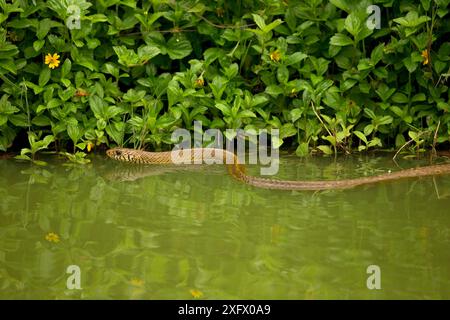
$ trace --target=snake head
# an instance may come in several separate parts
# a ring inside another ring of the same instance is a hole
[[[120,148],[114,148],[106,151],[107,156],[113,159],[121,161],[126,161],[127,159],[127,154],[126,149]]]
[[[138,163],[142,163],[141,154],[138,150],[123,148],[114,148],[106,151],[107,156],[115,160],[121,161],[123,162]]]

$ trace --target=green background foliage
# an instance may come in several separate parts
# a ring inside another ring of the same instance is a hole
[[[221,1],[191,0],[175,1],[99,0],[95,1],[49,0],[0,0],[0,152],[16,146],[20,134],[27,136],[29,145],[20,145],[23,159],[33,159],[36,152],[46,148],[72,151],[68,159],[83,162],[88,144],[163,149],[172,145],[171,134],[176,128],[193,129],[193,121],[202,121],[204,128],[280,129],[280,140],[275,144],[295,149],[298,156],[306,156],[315,151],[327,153],[362,151],[372,148],[399,148],[405,145],[414,151],[449,142],[450,129],[448,76],[450,72],[449,11],[450,0],[397,1],[389,0],[366,1],[338,0],[259,1],[239,0]],[[371,3],[381,8],[381,28],[372,30],[365,24],[371,14],[366,9]],[[61,55],[59,67],[51,70],[43,61],[48,53]],[[69,29],[66,25],[74,23],[79,12],[80,29]]]

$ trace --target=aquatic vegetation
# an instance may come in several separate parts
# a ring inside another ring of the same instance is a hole
[[[36,160],[35,157],[38,151],[47,149],[54,140],[54,136],[50,135],[45,136],[41,141],[39,136],[32,132],[28,132],[28,140],[31,148],[24,148],[21,150],[21,154],[15,157],[17,159],[31,161],[36,164],[40,165],[44,165],[47,163],[44,161]]]
[[[0,257],[0,298],[54,299],[281,299],[373,298],[375,293],[379,298],[449,298],[450,272],[449,260],[450,218],[447,213],[450,181],[444,178],[427,178],[417,182],[405,181],[346,191],[308,192],[282,192],[250,188],[234,182],[221,167],[208,166],[199,171],[192,169],[178,169],[146,175],[132,181],[105,180],[106,175],[119,172],[121,168],[99,156],[88,166],[62,166],[54,156],[45,168],[11,160],[0,161]],[[333,179],[366,175],[395,168],[389,158],[356,155],[335,163],[323,158],[305,159],[283,156],[279,178],[294,177],[298,179],[309,177]],[[378,262],[383,270],[383,290],[376,293],[367,289],[365,267]],[[79,265],[82,275],[82,290],[68,290],[66,286],[68,265]],[[416,165],[415,161],[399,159],[399,166],[407,167]],[[57,244],[44,238],[52,232],[61,240]],[[197,290],[204,295],[196,298],[189,290]],[[248,168],[256,173],[258,168]]]
[[[450,68],[450,45],[446,38],[448,31],[449,0],[354,1],[346,0],[316,1],[193,1],[188,0],[158,3],[151,1],[76,1],[77,15],[69,9],[70,1],[1,1],[0,38],[0,151],[24,149],[20,157],[32,161],[36,152],[47,149],[69,153],[89,152],[96,146],[123,146],[136,148],[169,149],[173,143],[171,133],[177,128],[192,129],[194,120],[202,121],[205,128],[279,129],[281,134],[278,144],[302,157],[315,153],[327,154],[361,152],[371,149],[394,149],[415,153],[440,146],[448,147],[450,127],[448,76]],[[44,142],[38,149],[22,138],[28,134],[36,138],[34,143]],[[379,17],[371,10],[371,5],[379,6]]]

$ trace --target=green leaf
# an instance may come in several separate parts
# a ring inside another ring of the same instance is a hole
[[[321,145],[317,147],[320,150],[325,154],[328,155],[332,155],[334,153],[330,146],[326,145]]]
[[[265,33],[271,32],[270,31],[278,26],[284,22],[280,19],[276,19],[276,20],[272,22],[268,25],[267,25],[261,30]]]
[[[409,72],[409,73],[413,73],[417,68],[418,66],[418,62],[415,62],[411,56],[408,57],[404,59],[403,58],[403,63],[405,67],[406,67]]]
[[[172,36],[174,37],[171,37],[167,44],[167,52],[170,58],[174,60],[182,59],[189,55],[192,51],[192,47],[189,41],[185,39],[181,39],[176,36]]]
[[[374,66],[383,58],[385,45],[383,44],[385,43],[382,43],[376,47],[372,50],[371,57],[371,62]]]
[[[113,140],[117,145],[122,145],[124,129],[125,128],[125,124],[121,122],[116,122],[111,124],[110,124],[105,128],[107,133]]]
[[[292,65],[298,63],[308,57],[308,55],[301,52],[297,52],[285,57],[283,61],[283,64],[286,66]]]
[[[380,118],[377,118],[377,121],[378,125],[385,125],[389,124],[393,122],[393,120],[392,116],[391,116],[387,115],[389,116],[384,116]]]
[[[171,80],[168,85],[167,87],[168,105],[170,107],[174,105],[183,99],[183,91],[179,86],[178,82],[175,80]]]
[[[307,157],[309,154],[309,144],[305,142],[301,142],[303,143],[300,143],[296,150],[296,155],[300,157]]]
[[[22,155],[18,155],[13,158],[20,160],[24,160],[31,161],[32,159],[28,156],[24,154],[20,154]],[[25,149],[28,150],[30,149]],[[23,148],[22,150],[24,150]]]
[[[392,96],[392,101],[396,103],[408,103],[408,98],[405,94],[398,92]]]
[[[374,130],[374,126],[372,124],[368,124],[370,125],[365,126],[364,130],[364,134],[365,136],[369,136],[373,131]]]
[[[419,136],[418,133],[417,133],[413,131],[409,130],[408,133],[409,137],[415,141],[416,142],[420,141],[419,140]]]
[[[51,121],[50,118],[44,115],[39,115],[35,117],[34,117],[32,121],[32,124],[39,126],[47,126],[51,125]]]
[[[107,22],[108,20],[108,18],[103,14],[92,14],[94,15],[86,16],[85,19],[89,20],[93,23],[102,22]]]
[[[418,12],[414,11],[409,11],[405,17],[401,17],[399,18],[393,19],[393,21],[405,27],[412,28],[417,27],[422,24],[426,22],[431,20],[431,18],[427,16],[420,16],[419,18]]]
[[[14,74],[17,74],[17,67],[14,63],[14,61],[13,59],[9,59],[1,60],[0,58],[0,75],[4,73],[4,72],[2,69],[2,68]]]
[[[39,52],[44,45],[45,44],[45,40],[37,40],[33,43],[33,47],[36,52]]]
[[[94,114],[97,119],[99,119],[103,117],[103,107],[104,103],[102,99],[96,95],[93,95],[89,97],[89,103],[90,107]]]
[[[203,54],[206,66],[207,65],[209,65],[217,59],[224,56],[226,54],[224,50],[220,48],[209,48],[205,50]]]
[[[265,92],[270,95],[274,97],[278,97],[277,96],[284,93],[283,89],[276,85],[271,85],[267,87],[266,88]]]
[[[128,67],[128,66],[140,64],[139,57],[133,50],[129,49],[128,49],[124,46],[114,46],[113,49],[118,57],[119,58],[118,62],[123,65]]]
[[[39,77],[38,83],[40,87],[44,87],[48,82],[50,80],[51,74],[51,70],[46,65],[42,70]]]
[[[389,98],[395,93],[396,89],[394,88],[389,88],[386,84],[382,83],[376,90],[376,92],[378,95],[383,101],[383,102],[388,101]]]
[[[363,71],[366,70],[371,69],[375,66],[374,65],[370,59],[365,58],[360,60],[357,67],[359,71]]]
[[[158,47],[147,45],[145,46],[141,46],[138,50],[138,55],[141,62],[147,61],[153,58],[162,52],[161,51]]]
[[[262,94],[259,94],[254,96],[253,97],[251,104],[251,107],[254,107],[259,105],[268,101],[268,97]]]
[[[45,38],[52,26],[51,21],[51,20],[46,18],[40,21],[37,27],[36,35],[39,40],[41,40]]]
[[[373,110],[366,108],[364,110],[365,115],[366,115],[370,118],[372,119],[376,119],[376,115]]]
[[[292,123],[285,123],[280,129],[280,136],[282,139],[293,136],[297,134],[297,130]]]
[[[417,94],[412,97],[411,102],[421,102],[426,101],[426,95],[423,93],[419,93]]]
[[[354,134],[361,140],[366,144],[368,143],[368,141],[366,137],[362,132],[358,131],[353,131]]]
[[[120,75],[120,73],[119,69],[115,64],[111,63],[107,63],[103,66],[106,72],[107,73],[111,75],[115,78],[118,79]]]
[[[397,134],[395,141],[395,146],[398,148],[402,147],[406,142],[405,137],[404,138],[403,134]]]
[[[354,13],[350,13],[345,20],[345,29],[356,38],[361,31],[362,27],[362,25],[361,21],[358,16]]]
[[[247,118],[251,117],[255,118],[257,117],[255,113],[250,110],[241,110],[243,111],[239,112],[238,117],[241,118]]]
[[[266,26],[264,19],[260,16],[256,14],[252,14],[254,20],[258,27],[263,31]]]
[[[289,71],[287,67],[283,65],[280,65],[277,70],[277,77],[278,81],[282,84],[286,84],[288,82],[289,78]]]
[[[220,100],[226,88],[226,86],[228,83],[227,79],[224,79],[226,78],[220,76],[216,76],[210,84],[209,82],[209,87],[210,87],[215,99],[218,100]]]
[[[0,114],[0,126],[3,126],[8,121],[8,117],[5,115]]]
[[[124,102],[125,101],[134,103],[141,100],[145,97],[146,93],[145,91],[141,90],[138,91],[134,89],[129,89],[126,94],[123,95]]]
[[[340,33],[336,33],[330,40],[330,44],[332,45],[341,47],[351,45],[354,43],[352,39],[345,35]]]
[[[303,113],[303,111],[301,109],[297,108],[296,109],[292,109],[290,112],[291,121],[294,122],[301,118],[301,117]]]
[[[72,63],[71,63],[70,59],[66,59],[63,64],[61,68],[61,78],[65,78],[70,72],[72,67]]]
[[[275,150],[276,149],[280,148],[284,141],[278,137],[274,136],[272,136],[271,139],[272,146]]]
[[[216,102],[215,107],[218,109],[226,116],[230,116],[231,114],[231,108],[225,104],[223,103],[217,103]]]
[[[239,71],[239,67],[237,63],[234,63],[232,64],[226,68],[224,68],[224,74],[228,80],[230,80],[237,76],[237,75]]]
[[[352,9],[351,5],[350,5],[348,0],[330,0],[331,3],[338,8],[348,13]]]
[[[67,127],[67,132],[69,136],[75,145],[78,142],[82,135],[82,134],[78,125],[69,124]]]

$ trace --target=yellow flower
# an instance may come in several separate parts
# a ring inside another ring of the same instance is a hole
[[[50,242],[58,243],[60,240],[59,235],[55,233],[51,232],[49,233],[45,236],[45,239]]]
[[[277,50],[276,50],[271,53],[270,54],[269,56],[272,61],[276,62],[280,61],[281,57],[281,53]]]
[[[136,287],[143,287],[144,283],[145,282],[141,279],[137,278],[134,278],[130,280],[131,285],[135,286]]]
[[[203,87],[204,85],[204,79],[201,77],[199,78],[195,81],[195,85],[198,87]]]
[[[90,152],[91,152],[92,148],[93,150],[94,144],[92,142],[88,142],[87,145],[87,151]]]
[[[49,67],[49,68],[53,69],[58,67],[60,63],[59,58],[61,57],[56,53],[52,55],[51,54],[47,54],[45,58],[45,65],[46,63]]]
[[[191,289],[190,292],[193,297],[199,299],[197,298],[201,298],[203,295],[204,294],[200,291],[196,289]]]
[[[424,51],[423,49],[421,56],[424,58],[423,65],[425,65],[429,64],[429,53],[427,49],[425,49]]]

